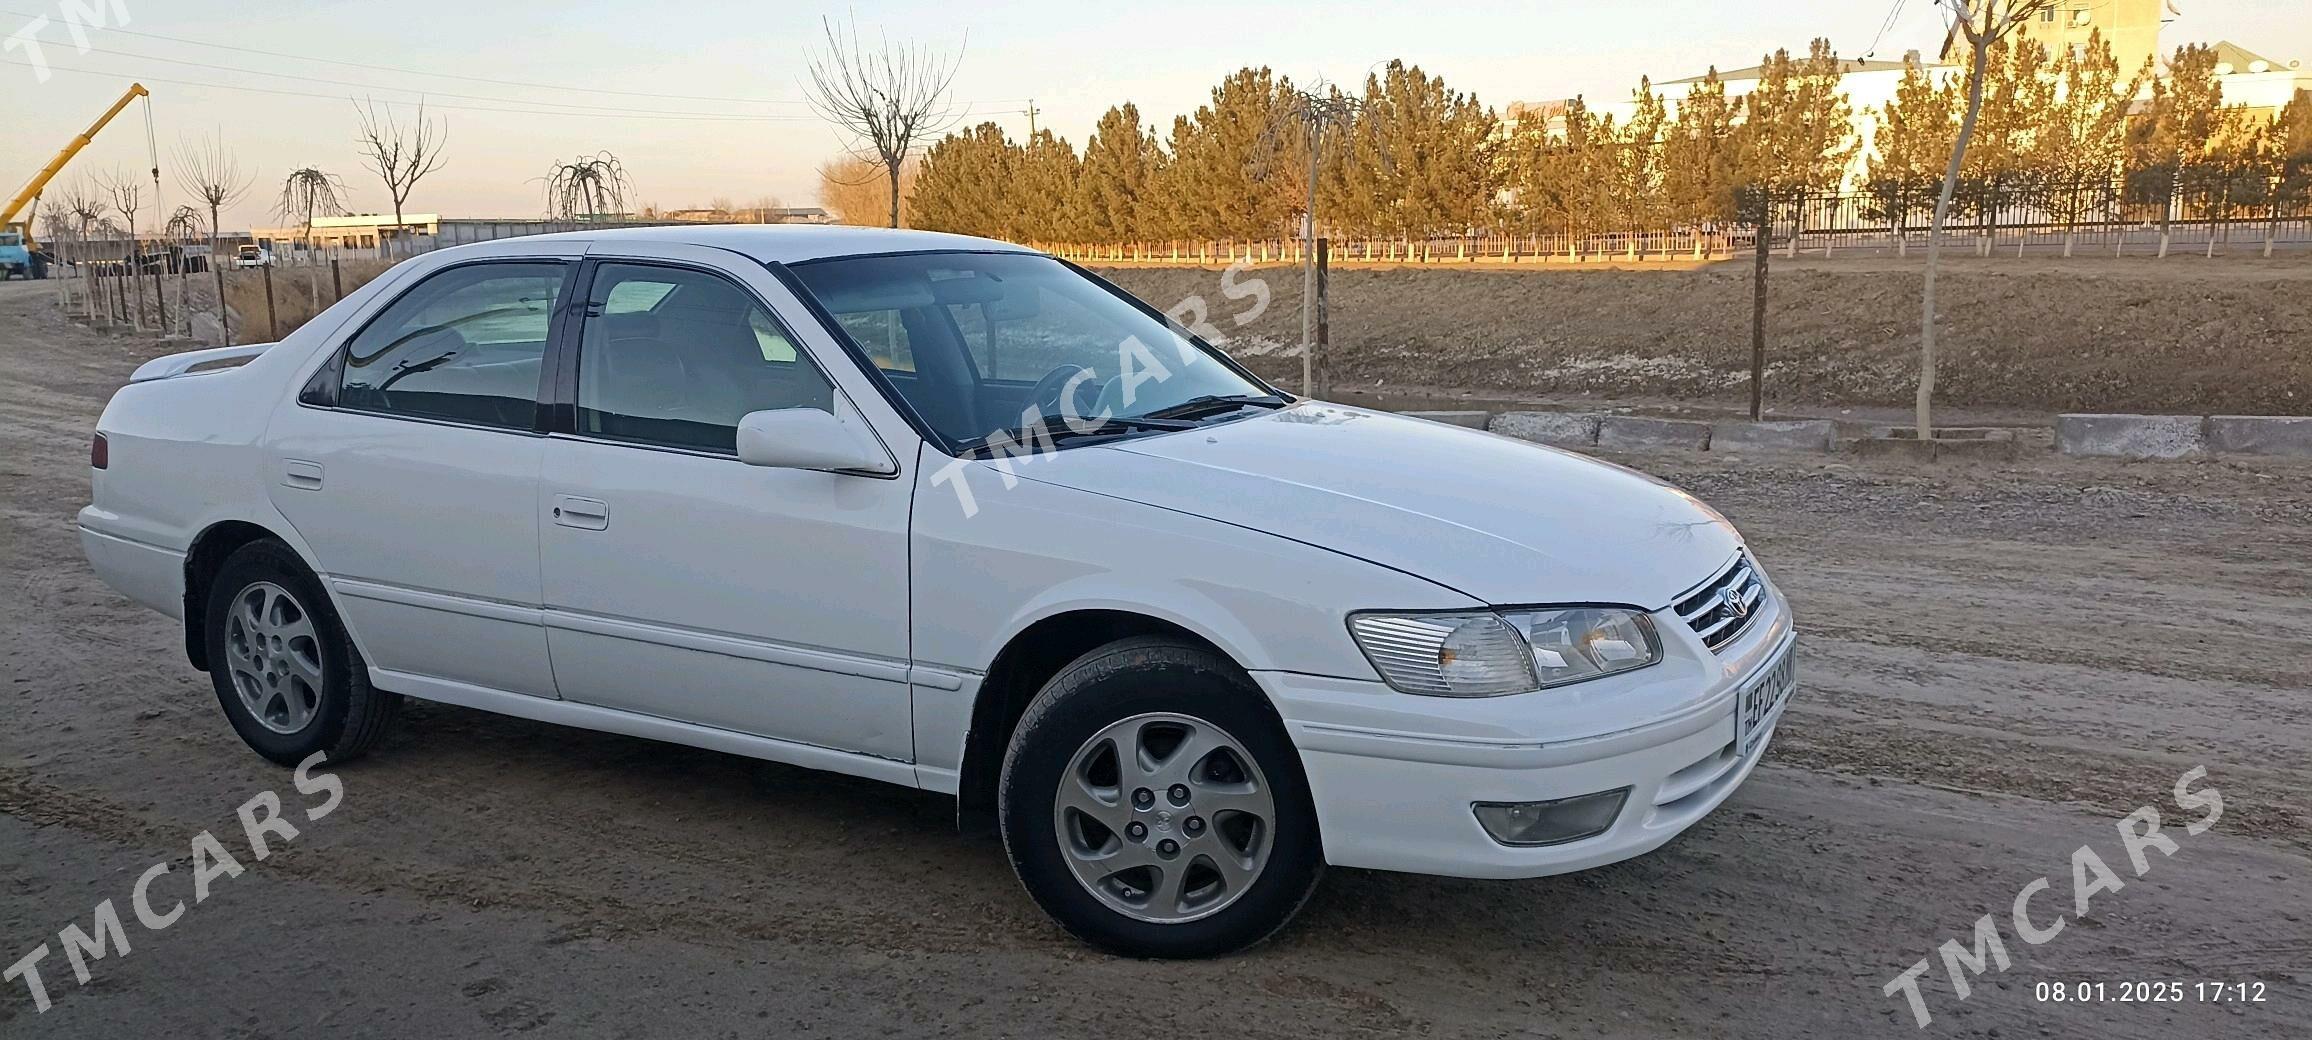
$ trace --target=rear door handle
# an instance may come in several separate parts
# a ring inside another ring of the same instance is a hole
[[[281,484],[286,487],[303,490],[319,490],[323,488],[324,469],[321,464],[303,460],[284,460],[284,472]]]
[[[555,522],[560,525],[583,530],[605,530],[609,522],[608,505],[600,500],[567,495],[555,495],[552,513]]]

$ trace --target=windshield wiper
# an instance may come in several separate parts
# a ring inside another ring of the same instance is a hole
[[[1046,441],[1056,446],[1060,444],[1118,437],[1137,432],[1164,432],[1195,428],[1196,423],[1172,418],[1143,416],[1123,417],[1078,417],[1071,419],[1062,415],[1048,414],[1040,417],[1036,423],[994,432],[963,445],[969,454],[982,457],[1000,442],[1011,445],[1032,445]]]
[[[1276,394],[1241,395],[1204,395],[1147,413],[1139,418],[1192,420],[1227,413],[1247,407],[1282,408],[1292,403],[1289,398]]]

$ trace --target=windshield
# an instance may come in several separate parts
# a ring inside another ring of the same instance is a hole
[[[1023,430],[1045,417],[1052,432],[1149,433],[1193,424],[1147,418],[1168,411],[1234,412],[1224,405],[1235,398],[1273,406],[1283,400],[1204,346],[1059,261],[1042,255],[1001,253],[919,253],[812,261],[789,268],[896,391],[952,448],[967,449]]]

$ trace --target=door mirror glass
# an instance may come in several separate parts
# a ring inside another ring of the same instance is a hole
[[[881,445],[869,435],[856,415],[845,419],[819,408],[798,407],[749,412],[740,419],[736,431],[737,457],[746,465],[771,468],[892,474],[898,471]]]

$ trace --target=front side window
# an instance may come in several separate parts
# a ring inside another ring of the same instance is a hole
[[[928,425],[960,450],[985,445],[1048,415],[1056,423],[1066,419],[1150,420],[1134,427],[1146,432],[1174,423],[1160,414],[1243,397],[1271,406],[1284,402],[1213,351],[1063,263],[1034,253],[934,253],[835,258],[794,264],[790,269],[884,379]]]
[[[336,403],[341,407],[421,418],[442,419],[524,430],[533,426],[547,340],[568,267],[560,262],[508,262],[462,266],[432,276],[394,302],[347,345]]]
[[[750,411],[805,407],[832,411],[833,385],[796,348],[783,326],[752,295],[716,275],[680,268],[608,263],[598,267],[590,297],[600,315],[586,319],[578,362],[577,431],[591,436],[707,451],[735,453],[737,422]]]

